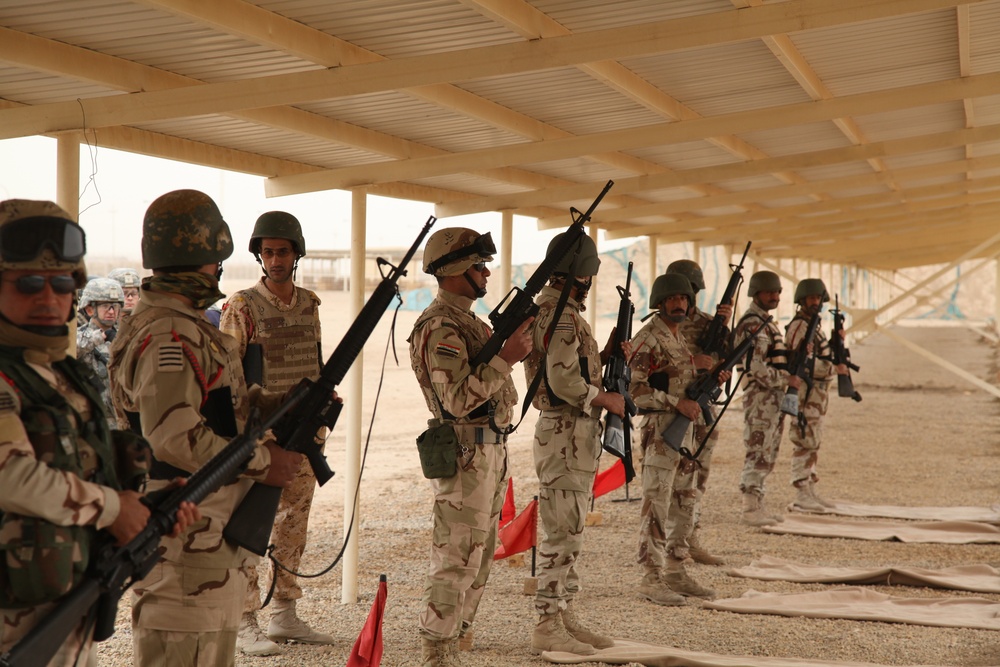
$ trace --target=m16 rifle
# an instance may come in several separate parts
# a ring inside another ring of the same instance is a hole
[[[628,266],[625,287],[617,286],[620,297],[620,303],[614,336],[608,361],[604,367],[603,386],[606,391],[621,394],[625,400],[625,419],[611,413],[607,414],[603,441],[602,445],[604,450],[621,459],[625,468],[626,484],[635,477],[631,451],[631,419],[637,412],[637,407],[628,392],[631,374],[622,344],[627,341],[631,340],[634,306],[630,298],[630,289],[633,263],[629,261]]]
[[[724,316],[717,313],[696,342],[697,346],[706,354],[723,354],[728,334],[727,322]],[[732,305],[736,293],[743,279],[742,273],[744,264],[751,245],[749,240],[740,261],[737,265],[730,265],[733,272],[722,297],[719,303],[723,305]]]
[[[810,345],[813,341],[820,319],[820,311],[817,311],[810,319],[804,336],[798,347],[791,353],[788,363],[787,369],[790,375],[802,378],[808,385],[807,396],[811,389],[812,381],[812,366],[814,362],[814,354],[810,352]],[[781,402],[780,411],[791,416],[800,417],[798,389],[789,386]],[[804,423],[804,416],[798,420],[801,428]]]
[[[851,398],[858,403],[862,400],[861,394],[854,389],[850,371],[860,371],[859,367],[851,362],[850,353],[843,337],[845,314],[839,308],[839,295],[835,295],[835,306],[832,311],[834,322],[830,337],[831,361],[836,366],[843,364],[847,366],[849,372],[845,375],[838,375],[838,396]]]

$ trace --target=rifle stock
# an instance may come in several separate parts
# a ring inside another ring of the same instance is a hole
[[[316,381],[304,379],[289,394],[288,401],[295,399],[297,408],[272,430],[278,445],[289,451],[299,452],[307,457],[319,484],[323,485],[334,475],[314,438],[323,426],[332,431],[341,412],[341,402],[333,398],[336,387],[340,384],[394,297],[398,294],[398,281],[406,272],[406,267],[437,218],[431,216],[397,267],[379,257],[379,267],[390,267],[324,366]],[[228,541],[261,556],[266,553],[281,494],[282,488],[255,483],[231,516],[223,532]]]
[[[716,314],[696,343],[705,354],[723,354],[727,332],[726,319],[722,315]],[[751,245],[749,240],[738,265],[731,265],[732,273],[719,305],[732,305],[737,290],[742,281],[742,273],[744,264]]]
[[[609,359],[604,369],[603,386],[606,391],[620,393],[625,399],[625,419],[610,413],[606,416],[605,430],[602,445],[603,449],[622,460],[626,475],[626,483],[630,482],[635,475],[631,451],[631,419],[637,412],[637,407],[628,392],[631,374],[622,346],[624,342],[631,339],[632,323],[634,307],[630,299],[630,289],[633,263],[629,261],[625,286],[617,288],[621,299],[616,325],[615,334]]]

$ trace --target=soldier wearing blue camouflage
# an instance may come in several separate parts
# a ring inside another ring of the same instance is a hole
[[[110,360],[110,346],[117,332],[117,327],[124,300],[123,292],[118,282],[105,278],[94,278],[84,287],[78,308],[85,312],[88,318],[87,324],[77,329],[76,342],[78,359],[89,367],[101,385],[100,391],[110,428],[117,429],[118,425],[114,413],[108,377],[108,364]]]

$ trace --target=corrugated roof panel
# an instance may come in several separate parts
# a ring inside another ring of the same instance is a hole
[[[801,169],[797,169],[796,173],[805,180],[814,182],[837,178],[852,176],[873,174],[875,170],[865,161],[847,162]]]
[[[0,67],[0,98],[13,102],[30,105],[102,97],[119,93],[100,86],[63,77],[41,74],[35,71],[16,67]]]
[[[1000,124],[1000,95],[977,98],[973,101],[973,116],[976,126],[982,126]],[[1000,69],[1000,63],[998,63],[998,69]]]
[[[583,158],[566,159],[544,163],[533,163],[521,165],[521,167],[533,172],[577,182],[605,182],[609,179],[613,180],[631,176],[632,174],[591,159]]]
[[[874,142],[917,136],[924,134],[944,132],[961,129],[965,126],[965,112],[961,101],[940,104],[928,105],[883,113],[852,117],[869,141]]]
[[[964,149],[960,148],[954,148],[952,149],[944,149],[913,154],[884,158],[887,167],[892,170],[897,170],[909,167],[913,167],[959,161],[965,159]]]
[[[684,170],[733,163],[742,161],[739,157],[707,141],[695,141],[653,146],[646,148],[629,150],[629,154],[677,170]]]
[[[759,148],[770,156],[778,156],[852,146],[850,141],[832,121],[799,125],[794,125],[766,130],[743,133],[737,136],[746,142]]]
[[[992,2],[983,2],[969,5],[969,13],[970,33],[969,38],[970,74],[974,75],[991,72],[1000,71],[1000,20],[1000,3]]]
[[[554,19],[573,32],[583,32],[665,20],[732,10],[734,5],[728,0],[671,0],[667,2],[660,0],[617,0],[611,3],[604,0],[533,0],[531,4]]]

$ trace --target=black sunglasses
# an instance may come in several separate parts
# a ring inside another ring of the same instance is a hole
[[[484,262],[479,262],[471,265],[470,267],[480,273],[482,273],[486,268],[487,264]]]
[[[35,275],[25,275],[12,280],[4,281],[14,283],[19,293],[26,295],[30,295],[37,294],[44,290],[47,281],[55,295],[64,295],[72,293],[76,288],[76,279],[71,275],[55,275],[51,276]]]
[[[0,226],[0,257],[3,261],[15,263],[35,260],[41,253],[48,246],[61,261],[75,263],[82,259],[86,250],[85,234],[80,226],[63,218],[39,216],[19,220]]]

